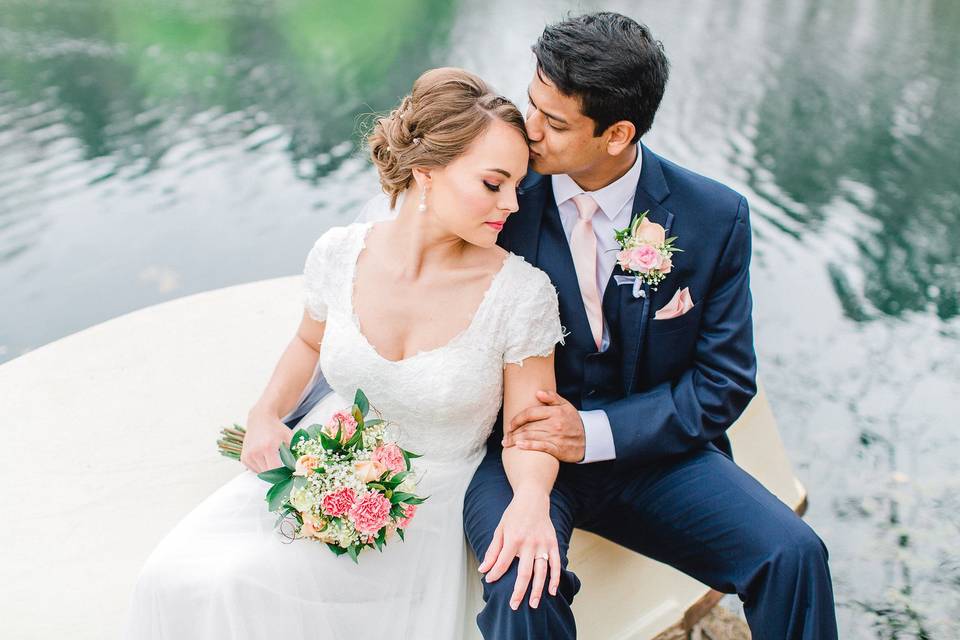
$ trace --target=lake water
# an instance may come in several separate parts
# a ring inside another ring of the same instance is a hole
[[[782,2],[609,2],[602,5],[650,24],[672,60],[671,82],[647,145],[674,161],[727,183],[749,197],[755,241],[752,281],[760,372],[796,470],[812,496],[808,518],[830,547],[842,638],[960,638],[958,422],[960,385],[960,4],[952,0]],[[602,8],[595,3],[413,0],[374,3],[324,0],[0,0],[0,362],[58,338],[128,311],[194,292],[299,272],[312,241],[331,225],[351,221],[377,184],[358,142],[366,114],[389,109],[426,67],[453,64],[474,70],[522,105],[533,65],[529,47],[544,25],[572,11]]]

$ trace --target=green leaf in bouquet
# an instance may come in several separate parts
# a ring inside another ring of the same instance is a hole
[[[398,504],[404,502],[409,502],[409,500],[415,498],[415,494],[404,492],[396,492],[391,495],[393,496],[388,496],[392,504]]]
[[[307,478],[303,476],[293,476],[293,490],[297,490],[301,489],[305,486],[307,482]]]
[[[378,534],[374,542],[376,546],[377,550],[382,552],[382,548],[385,543],[386,539],[386,530],[384,527]]]
[[[397,533],[402,542],[403,540],[404,542],[404,530],[402,529],[397,529]]]
[[[266,499],[268,503],[269,511],[273,512],[281,506],[284,500],[288,497],[293,485],[292,478],[288,478],[276,484],[267,492]]]
[[[405,463],[407,471],[410,471],[412,467],[411,466],[410,460],[417,458],[422,457],[422,455],[413,453],[401,448],[401,450]]]
[[[405,504],[413,505],[417,505],[421,504],[427,500],[428,498],[411,497],[413,498],[408,498],[404,500]]]
[[[328,547],[336,554],[334,555],[340,556],[348,552],[343,548],[338,545],[331,543],[326,543]]]
[[[396,519],[404,517],[405,511],[404,506],[401,504],[393,504],[389,513],[390,517]]]
[[[351,414],[358,425],[362,423],[363,419],[363,415],[359,408],[355,404],[351,410]]]
[[[306,428],[306,431],[310,437],[316,439],[321,432],[323,425],[317,424],[313,424]]]
[[[303,429],[298,429],[294,434],[289,445],[291,450],[294,450],[301,441],[309,438],[309,434]]]
[[[387,489],[384,485],[377,482],[368,482],[366,486],[370,489],[374,489],[380,491],[387,491]]]
[[[284,465],[292,471],[296,469],[296,460],[286,442],[281,442],[279,449],[280,458]]]
[[[385,420],[377,418],[379,419],[374,419],[368,420],[363,423],[365,428],[379,425],[385,423]]]
[[[347,552],[352,560],[358,565],[358,548],[356,544],[352,544],[347,548]]]
[[[369,410],[369,402],[366,396],[361,389],[358,388],[355,395],[354,404],[361,414],[360,419],[358,419],[358,424],[362,418],[366,416]]]
[[[322,447],[326,450],[335,451],[340,448],[339,439],[332,438],[325,433],[321,431],[319,434]]]
[[[259,478],[272,484],[280,482],[290,477],[291,477],[292,471],[285,466],[282,466],[257,474]]]
[[[353,435],[344,446],[345,449],[354,448],[361,442],[362,438],[362,428],[358,427]]]
[[[397,473],[391,477],[391,481],[401,482],[409,476],[411,472],[407,471],[402,471]]]

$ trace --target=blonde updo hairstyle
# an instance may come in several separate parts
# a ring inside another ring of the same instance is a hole
[[[416,80],[411,93],[386,117],[378,118],[367,140],[373,162],[378,170],[383,191],[390,197],[391,208],[395,207],[398,196],[410,186],[415,168],[444,167],[464,153],[471,143],[483,134],[494,120],[498,119],[514,128],[528,141],[522,114],[511,101],[494,93],[484,81],[475,75],[459,68],[446,67],[428,70]]]

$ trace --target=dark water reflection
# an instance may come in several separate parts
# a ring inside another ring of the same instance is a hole
[[[753,284],[760,371],[798,473],[812,494],[809,519],[830,546],[844,638],[952,638],[960,635],[960,565],[952,544],[958,533],[957,417],[960,377],[957,316],[960,281],[960,5],[950,0],[805,2],[613,2],[603,5],[646,21],[664,42],[674,66],[671,84],[648,144],[671,159],[728,183],[750,198],[755,230]],[[444,64],[466,65],[521,101],[532,66],[527,47],[547,20],[595,5],[557,1],[535,3],[418,1],[340,3],[327,0],[0,1],[0,361],[105,319],[157,302],[214,287],[298,272],[311,241],[329,225],[350,220],[375,188],[375,177],[356,145],[364,113],[388,109],[423,69]]]

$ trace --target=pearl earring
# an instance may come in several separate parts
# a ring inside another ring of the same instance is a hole
[[[426,187],[421,188],[420,202],[419,200],[418,210],[420,213],[424,213],[427,211],[426,198]]]

